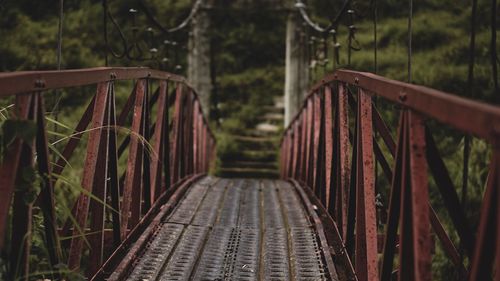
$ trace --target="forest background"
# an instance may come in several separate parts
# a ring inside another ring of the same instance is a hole
[[[214,27],[211,31],[215,90],[210,111],[210,118],[220,140],[219,154],[223,154],[225,149],[234,150],[226,136],[229,132],[234,133],[255,125],[263,107],[272,104],[274,97],[283,95],[285,54],[286,12],[266,5],[263,1],[258,1],[249,9],[232,9],[216,8],[211,15]],[[491,47],[491,24],[498,26],[499,16],[492,14],[491,0],[478,0],[477,8],[474,77],[472,88],[468,86],[469,41],[471,28],[471,1],[441,0],[414,1],[413,32],[412,82],[492,104],[500,104],[500,93],[495,92],[491,55],[493,51]],[[119,53],[123,48],[119,28],[132,46],[135,42],[150,60],[139,61],[115,58],[108,53],[104,33],[102,0],[65,0],[64,5],[61,63],[61,69],[70,69],[102,66],[106,64],[106,54],[109,66],[148,66],[182,74],[186,73],[186,58],[189,29],[166,35],[154,27],[141,10],[140,0],[108,0],[108,7],[117,22],[116,27],[108,22],[109,46]],[[407,80],[408,1],[386,0],[352,1],[352,5],[355,15],[351,23],[346,16],[341,21],[337,32],[340,45],[340,63],[335,67],[374,72],[374,4],[377,8],[377,74],[402,81]],[[59,0],[0,0],[0,71],[40,70],[57,69]],[[472,139],[468,185],[467,214],[471,225],[476,225],[486,177],[490,148],[481,140]],[[459,194],[461,194],[464,136],[456,131],[445,129],[434,134]],[[188,15],[193,4],[190,0],[143,0],[148,8],[164,27],[175,27]],[[60,115],[58,123],[75,124],[77,115],[87,103],[90,89],[69,93],[60,93],[61,99],[48,100],[48,108],[54,108]],[[342,0],[318,0],[305,2],[314,21],[326,26],[342,5]],[[456,273],[437,242],[433,261],[434,280],[456,279]],[[458,236],[452,229],[450,220],[435,186],[431,184],[431,195],[435,209],[458,246]],[[34,236],[32,256],[35,271],[46,268],[42,238]],[[356,27],[354,45],[360,50],[353,51],[348,65],[348,27],[353,23]],[[332,58],[325,68],[319,66],[311,69],[311,83],[333,68]],[[384,114],[386,119],[396,123],[397,117],[393,112]],[[0,109],[9,107],[9,100],[1,100]],[[325,38],[331,49],[332,38]],[[0,272],[6,268],[0,261]],[[137,14],[131,13],[130,9],[138,10]],[[76,167],[73,173],[80,172]]]

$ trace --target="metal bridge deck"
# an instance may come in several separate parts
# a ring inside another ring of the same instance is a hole
[[[151,240],[141,258],[137,260],[127,280],[331,280],[324,261],[324,257],[316,231],[311,222],[298,194],[292,185],[283,181],[243,179],[223,179],[206,177],[192,186],[171,215],[164,219],[163,223]]]

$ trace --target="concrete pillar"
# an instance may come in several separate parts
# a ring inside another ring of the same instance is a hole
[[[204,114],[208,119],[210,111],[210,97],[213,87],[211,79],[211,42],[210,33],[211,24],[210,11],[208,7],[202,7],[196,14],[192,23],[192,29],[189,37],[188,46],[188,61],[187,78],[190,84],[197,91]]]
[[[285,103],[285,128],[295,116],[300,108],[303,100],[307,93],[308,87],[309,68],[308,66],[306,50],[306,45],[301,42],[301,19],[299,14],[295,11],[290,11],[287,19],[286,42],[286,63],[284,103]]]

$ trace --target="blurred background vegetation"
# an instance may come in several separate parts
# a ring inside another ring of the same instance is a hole
[[[222,8],[213,9],[212,17],[215,28],[211,31],[214,54],[215,87],[210,114],[212,125],[217,128],[220,155],[241,150],[228,136],[240,133],[256,125],[265,107],[273,104],[273,98],[283,95],[285,50],[286,12],[268,8],[261,2],[252,9],[231,10]],[[495,93],[490,60],[491,20],[490,0],[478,0],[476,27],[475,78],[472,90],[467,88],[471,1],[439,0],[414,1],[412,82],[493,104],[500,99],[500,93]],[[59,0],[0,0],[0,71],[44,70],[57,68],[57,49]],[[147,31],[152,26],[143,13],[131,14],[130,9],[140,9],[138,0],[108,0],[109,9],[130,44],[137,43],[149,59],[140,61],[114,58],[108,54],[109,66],[149,66],[185,75],[188,31],[165,35],[155,29]],[[106,46],[103,33],[103,4],[97,0],[64,0],[62,68],[69,69],[105,66]],[[407,1],[389,0],[377,0],[378,12],[378,74],[405,82],[407,75]],[[343,18],[337,31],[340,48],[340,67],[374,72],[373,1],[352,1],[356,29],[355,42],[361,50],[352,52],[351,65],[347,64],[348,20]],[[472,139],[469,175],[469,195],[467,213],[471,225],[476,225],[485,181],[490,147],[482,141]],[[440,129],[433,132],[459,194],[462,185],[463,135],[450,129]],[[59,93],[63,97],[60,101],[56,98],[47,100],[49,110],[59,101],[59,121],[73,127],[95,89],[88,88],[76,91]],[[176,26],[187,16],[193,3],[189,0],[149,0],[144,1],[161,24],[166,27]],[[314,20],[325,26],[341,7],[343,0],[318,0],[307,2],[309,12]],[[458,276],[437,242],[433,262],[434,280],[457,280]],[[459,237],[452,229],[450,219],[441,202],[441,196],[432,182],[430,192],[435,208],[457,246]],[[46,270],[47,265],[41,237],[43,231],[35,227],[33,262],[35,270]],[[109,46],[119,53],[123,48],[117,27],[108,22]],[[326,72],[331,72],[333,67],[331,58],[325,69],[318,67],[312,69],[311,82],[318,79]],[[397,124],[397,110],[383,111],[384,118],[390,123]],[[80,171],[76,168],[68,172],[66,186],[79,185],[72,181]],[[59,129],[61,136],[53,135],[54,141],[72,132]],[[0,108],[8,108],[12,101],[0,100]],[[60,199],[66,198],[71,191],[58,192]],[[395,109],[381,102],[380,108]],[[378,185],[387,184],[380,175]],[[382,193],[383,203],[387,205],[387,195]],[[137,28],[134,35],[134,16]]]

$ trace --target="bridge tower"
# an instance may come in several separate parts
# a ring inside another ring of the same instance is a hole
[[[307,40],[302,32],[301,18],[296,8],[294,9],[291,2],[286,4],[280,3],[275,3],[282,7],[284,11],[288,14],[286,25],[286,47],[284,101],[285,101],[285,127],[292,120],[299,110],[303,100],[306,95],[308,84],[309,71],[306,46],[303,41]],[[212,62],[211,38],[210,31],[213,26],[210,14],[210,10],[214,5],[213,1],[209,1],[202,5],[195,15],[192,24],[188,45],[188,62],[187,77],[193,87],[198,93],[204,112],[207,117],[210,111],[210,97],[214,87],[212,79],[213,75]]]
[[[199,97],[204,114],[208,119],[210,111],[210,98],[212,90],[213,90],[211,64],[211,42],[210,29],[212,25],[211,23],[210,10],[212,7],[212,1],[207,1],[207,3],[201,5],[200,10],[198,10],[194,16],[188,43],[188,62],[187,77],[191,84],[191,85],[196,91]]]
[[[285,74],[284,100],[285,110],[284,126],[287,126],[298,112],[301,106],[303,100],[307,93],[309,73],[308,60],[305,45],[301,41],[306,40],[304,35],[302,34],[301,18],[296,9],[289,9],[287,21],[286,36],[286,51]]]

